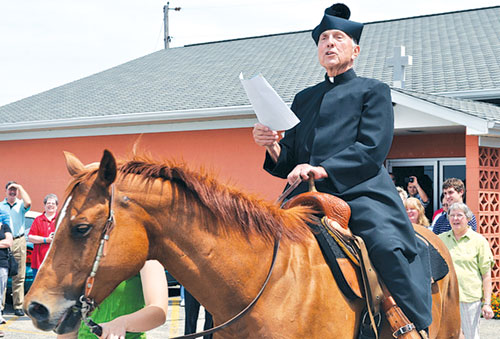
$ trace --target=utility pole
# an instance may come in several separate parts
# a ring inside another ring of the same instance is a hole
[[[169,44],[171,40],[171,36],[169,35],[168,20],[168,12],[169,10],[180,11],[181,9],[181,7],[179,7],[169,8],[169,2],[167,2],[167,5],[163,7],[164,15],[164,41],[165,49],[167,49],[169,48]]]

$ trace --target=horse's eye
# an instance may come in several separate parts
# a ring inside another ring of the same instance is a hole
[[[72,232],[73,236],[78,237],[84,237],[89,233],[92,228],[93,227],[89,224],[78,224],[72,228]]]

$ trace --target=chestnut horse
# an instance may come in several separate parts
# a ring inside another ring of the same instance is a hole
[[[79,325],[80,317],[72,308],[82,294],[86,279],[91,271],[105,223],[112,208],[116,225],[111,232],[106,255],[102,258],[90,296],[99,303],[122,281],[134,276],[148,259],[157,259],[203,304],[212,315],[216,324],[222,323],[244,309],[257,294],[265,281],[272,259],[274,239],[282,239],[272,275],[261,297],[249,313],[232,325],[215,334],[219,338],[356,338],[363,301],[346,299],[338,287],[315,239],[306,224],[311,211],[302,206],[283,211],[278,206],[220,183],[208,174],[195,172],[175,163],[155,163],[147,159],[135,156],[132,160],[117,164],[110,151],[105,151],[100,163],[84,166],[74,155],[66,153],[67,168],[73,179],[67,190],[66,197],[58,218],[55,238],[35,281],[25,299],[24,308],[37,328],[62,333],[72,331]],[[433,323],[430,329],[431,338],[457,338],[460,326],[458,302],[458,287],[452,261],[446,248],[431,231],[424,234],[442,254],[450,267],[450,274],[433,285]],[[391,338],[387,324],[382,324],[381,338]]]

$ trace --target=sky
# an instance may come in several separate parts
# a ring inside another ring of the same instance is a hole
[[[0,0],[0,106],[7,104],[102,71],[164,48],[163,9],[167,1],[155,0]],[[321,20],[324,9],[335,2],[329,0],[170,0],[169,8],[181,7],[180,11],[168,10],[169,35],[173,37],[169,48],[176,48],[190,44],[313,29]],[[421,0],[417,1],[387,0],[344,0],[351,10],[351,19],[360,22],[369,22],[500,5],[500,0]]]

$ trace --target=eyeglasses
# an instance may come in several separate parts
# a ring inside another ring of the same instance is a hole
[[[450,214],[449,217],[451,219],[455,218],[460,219],[462,219],[466,216],[463,214]]]

